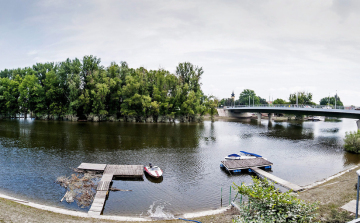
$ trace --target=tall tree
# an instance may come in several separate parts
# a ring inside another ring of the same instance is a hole
[[[335,103],[335,99],[336,101],[336,106],[343,106],[343,104],[338,95],[336,95],[332,97],[325,97],[320,100],[320,105],[333,105],[334,107]]]
[[[33,74],[34,75],[26,75],[19,86],[19,99],[18,99],[21,109],[25,116],[26,119],[28,115],[29,111],[36,112],[42,110],[44,97],[43,98],[43,93],[44,93],[43,89],[39,82],[38,78]]]
[[[298,98],[298,102],[299,106],[301,104],[307,105],[310,104],[314,104],[314,102],[312,102],[312,93],[308,92],[301,91],[296,93],[290,94],[289,98],[290,104],[296,104],[296,98]]]
[[[250,105],[255,104],[260,104],[260,100],[258,96],[257,97],[254,91],[249,89],[245,89],[246,90],[242,90],[244,91],[240,93],[239,99],[239,103],[242,105],[249,105],[249,101],[250,101]]]
[[[272,102],[274,103],[272,104],[287,104],[287,102],[285,100],[278,98]]]

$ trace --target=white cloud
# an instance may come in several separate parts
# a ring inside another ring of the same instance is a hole
[[[343,91],[357,92],[359,79],[360,39],[360,13],[360,2],[351,0],[345,1],[280,0],[266,1],[133,1],[98,0],[78,1],[41,1],[28,2],[22,8],[11,2],[4,4],[0,12],[0,50],[5,53],[0,55],[0,69],[29,66],[36,62],[57,61],[92,54],[101,58],[105,67],[112,61],[127,61],[131,67],[145,66],[149,69],[156,69],[160,66],[173,72],[178,62],[189,61],[204,68],[203,89],[206,94],[214,94],[220,98],[229,96],[233,89],[238,96],[244,87],[252,89],[259,95],[265,98],[272,96],[287,99],[290,93],[299,90],[312,91],[315,102],[337,90],[344,104],[356,104],[358,95]],[[13,16],[11,10],[19,9],[17,16]]]

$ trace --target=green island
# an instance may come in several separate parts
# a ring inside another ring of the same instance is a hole
[[[144,122],[172,122],[176,119],[182,122],[189,122],[198,121],[206,114],[215,115],[217,103],[212,96],[205,95],[201,89],[201,77],[203,73],[203,69],[188,62],[180,63],[176,68],[175,74],[163,69],[153,70],[148,70],[143,67],[135,68],[130,68],[126,62],[112,63],[107,67],[100,66],[101,59],[91,55],[84,56],[82,60],[75,58],[56,63],[52,62],[42,63],[37,63],[31,67],[12,69],[5,69],[0,72],[0,115],[4,118],[16,117],[20,113],[26,118],[29,114],[37,119],[50,120],[68,120],[75,121],[79,120],[102,121],[106,120],[115,121],[121,119],[125,121]]]

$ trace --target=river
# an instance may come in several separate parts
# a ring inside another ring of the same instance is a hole
[[[223,205],[228,205],[230,187],[232,183],[251,182],[250,174],[229,175],[218,166],[226,155],[244,150],[262,155],[274,164],[272,170],[274,175],[302,186],[321,180],[359,163],[360,155],[351,154],[343,151],[343,140],[346,131],[356,131],[356,120],[348,119],[314,122],[309,121],[271,122],[263,119],[260,124],[255,120],[222,121],[184,124],[180,123],[170,124],[144,124],[103,122],[99,123],[86,122],[36,121],[30,119],[0,120],[0,189],[2,193],[48,205],[74,210],[87,211],[87,208],[81,209],[74,203],[59,202],[66,190],[54,182],[58,176],[72,175],[73,169],[83,162],[92,163],[121,164],[146,164],[150,162],[161,167],[164,173],[162,182],[154,182],[144,176],[144,181],[129,181],[115,180],[113,186],[117,188],[133,191],[110,192],[104,211],[105,215],[147,216],[157,208],[174,215],[220,208],[222,188]]]

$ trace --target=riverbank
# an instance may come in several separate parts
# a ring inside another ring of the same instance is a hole
[[[0,222],[78,222],[140,222],[149,221],[161,223],[178,223],[186,221],[177,219],[171,220],[161,220],[141,218],[137,218],[114,216],[102,216],[99,218],[88,217],[87,213],[67,210],[37,204],[9,197],[1,194],[0,199]],[[328,222],[335,219],[339,222],[346,222],[354,218],[353,214],[343,210],[340,207],[352,200],[356,199],[356,195],[355,184],[357,180],[357,176],[356,171],[360,169],[359,165],[347,170],[343,171],[328,178],[310,185],[303,191],[298,194],[300,199],[310,202],[319,202],[318,219],[322,222]],[[232,208],[225,210],[220,210],[204,212],[196,214],[186,214],[182,217],[206,223],[216,222],[231,223],[233,218],[238,214],[237,209]],[[198,216],[208,214],[207,216]]]
[[[341,209],[341,207],[352,200],[356,199],[356,192],[355,185],[357,182],[357,176],[356,171],[360,169],[359,165],[348,171],[344,171],[342,175],[338,174],[330,177],[322,183],[315,183],[309,188],[299,193],[299,198],[308,202],[319,202],[318,219],[324,222],[347,222],[354,218],[354,214]],[[329,221],[335,219],[338,221]]]
[[[135,223],[146,222],[171,223],[175,223],[186,222],[186,221],[177,219],[171,220],[159,220],[147,218],[112,216],[108,216],[90,217],[87,213],[67,210],[38,204],[14,198],[1,194],[0,197],[0,209],[2,210],[0,213],[0,222],[50,222],[54,223],[71,222],[84,222],[88,223],[97,222],[105,223],[116,222],[130,222]],[[205,223],[216,222],[231,223],[233,216],[237,215],[237,210],[231,207],[231,208],[217,210],[190,214],[186,214],[180,218],[193,219]],[[193,217],[195,216],[201,216],[202,217]]]

